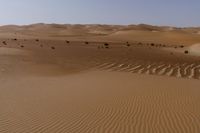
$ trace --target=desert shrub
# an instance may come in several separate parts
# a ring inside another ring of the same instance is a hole
[[[109,44],[108,43],[104,43],[104,46],[109,46]]]
[[[187,50],[185,50],[184,53],[187,54],[190,52]]]
[[[153,43],[151,43],[151,46],[155,46],[155,44]]]
[[[126,45],[128,48],[130,45],[130,44],[127,40]]]
[[[104,43],[105,48],[109,49],[107,48],[109,48],[109,44],[108,43]]]
[[[1,42],[5,45],[7,45],[6,41]]]

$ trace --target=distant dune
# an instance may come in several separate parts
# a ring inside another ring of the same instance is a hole
[[[64,25],[54,24],[48,24],[38,23],[40,24],[36,24],[21,26],[9,25],[0,27],[0,35],[5,37],[8,35],[13,36],[17,34],[18,37],[25,38],[31,37],[32,35],[37,36],[41,38],[47,38],[64,39],[68,38],[74,40],[78,40],[76,39],[82,40],[86,39],[91,40],[100,40],[105,39],[103,40],[120,41],[131,41],[150,42],[155,41],[158,43],[165,43],[169,44],[170,43],[174,44],[177,43],[187,45],[189,45],[200,42],[200,38],[198,34],[193,34],[195,33],[199,33],[200,29],[200,28],[189,28],[191,27],[185,28],[180,28],[164,26],[161,27],[142,24],[138,25],[129,25],[125,26],[115,25],[78,25],[62,24]]]

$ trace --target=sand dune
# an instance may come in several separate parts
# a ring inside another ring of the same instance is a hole
[[[80,25],[35,24],[24,26],[6,26],[0,27],[0,117],[0,133],[164,133],[200,133],[200,102],[199,95],[200,77],[199,38],[194,34],[198,28],[186,28],[164,27],[145,25],[114,26],[102,25]]]
[[[99,133],[106,132],[113,133],[118,132],[131,133],[129,132],[148,133],[170,132],[174,133],[179,132],[183,132],[198,133],[200,129],[199,122],[199,113],[200,109],[199,102],[199,81],[182,79],[136,75],[127,73],[105,72],[91,71],[71,76],[61,77],[22,77],[17,79],[19,80],[12,79],[12,84],[4,83],[0,91],[7,95],[1,95],[1,101],[0,105],[4,108],[0,110],[1,116],[1,126],[0,130],[2,133],[17,132],[23,133],[30,132],[36,133],[41,132],[45,133],[58,132],[63,133],[68,132],[72,133],[79,132],[87,132],[91,133],[95,132]],[[187,86],[193,86],[189,89]],[[7,88],[12,88],[11,90]]]
[[[36,37],[50,39],[60,39],[62,40],[67,38],[68,39],[76,41],[78,40],[81,41],[89,40],[90,41],[95,41],[99,40],[119,42],[133,41],[146,42],[152,43],[152,42],[169,44],[176,45],[176,44],[191,45],[200,42],[199,35],[194,33],[199,32],[199,28],[180,28],[164,26],[161,27],[142,24],[138,25],[130,25],[126,26],[114,25],[72,25],[66,24],[62,25],[54,24],[46,24],[40,23],[42,24],[37,24],[21,26],[10,25],[6,26],[0,26],[0,37],[16,37],[24,39],[25,38],[32,38]]]
[[[14,54],[19,54],[26,53],[23,51],[31,51],[33,55],[31,56],[37,61],[42,60],[38,62],[50,62],[55,64],[55,65],[59,62],[61,66],[67,65],[63,60],[70,61],[76,64],[79,64],[77,68],[82,65],[89,69],[93,68],[102,69],[100,70],[120,71],[143,74],[160,75],[173,76],[175,77],[200,79],[200,64],[198,56],[191,56],[197,54],[199,45],[193,45],[188,48],[174,48],[170,46],[153,45],[132,43],[130,47],[125,47],[125,44],[121,43],[115,44],[114,42],[110,44],[110,49],[98,49],[99,44],[100,45],[104,46],[104,42],[93,42],[87,45],[83,42],[75,42],[71,41],[69,44],[64,41],[60,40],[51,41],[47,40],[16,40],[8,40],[6,47],[10,47],[10,49],[6,48],[1,48],[1,54],[5,54],[7,52]],[[187,49],[191,52],[187,55],[183,52]],[[173,53],[171,56],[171,49],[173,49]],[[88,61],[86,66],[85,63],[86,61]],[[55,44],[59,43],[59,45]]]

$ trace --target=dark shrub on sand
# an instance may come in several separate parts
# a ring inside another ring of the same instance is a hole
[[[55,50],[55,47],[52,46],[51,49]]]
[[[108,43],[104,43],[105,48],[109,49],[107,48],[109,48],[109,44]]]
[[[187,54],[190,52],[187,50],[185,50],[184,53]]]
[[[129,47],[130,46],[129,42],[126,42],[126,46]]]
[[[1,42],[5,45],[7,45],[6,41]]]
[[[109,46],[109,44],[108,43],[104,43],[104,46]]]

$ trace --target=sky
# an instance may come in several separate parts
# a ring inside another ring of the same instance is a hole
[[[134,24],[138,24],[142,23],[144,24],[176,26],[180,27],[195,26],[200,26],[200,0],[0,0],[0,25],[16,24],[19,25],[38,23],[48,23],[71,24],[119,24],[123,25]]]

